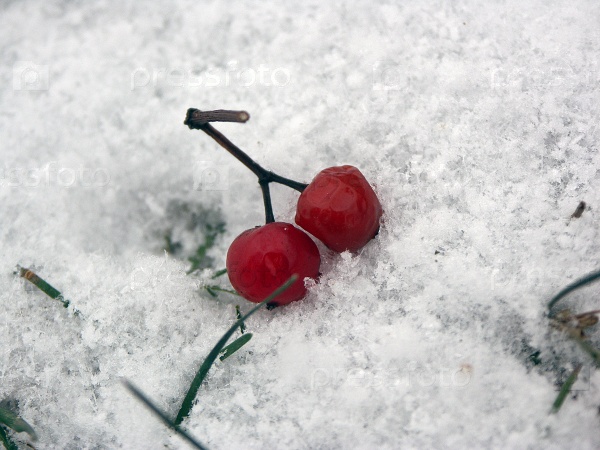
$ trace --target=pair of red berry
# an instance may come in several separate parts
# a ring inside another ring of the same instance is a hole
[[[298,274],[298,280],[273,303],[283,305],[304,297],[307,292],[303,282],[306,277],[316,279],[319,274],[320,256],[317,246],[305,232],[288,223],[276,222],[273,215],[269,187],[269,182],[276,182],[300,191],[295,220],[296,224],[320,240],[335,252],[349,251],[356,252],[377,234],[382,213],[382,207],[375,193],[363,175],[357,168],[347,165],[328,168],[320,172],[308,185],[285,178],[264,169],[209,124],[214,121],[245,122],[250,116],[242,111],[200,111],[196,109],[189,109],[184,123],[191,128],[203,130],[257,175],[263,194],[266,216],[266,224],[243,232],[232,242],[227,255],[226,265],[231,285],[245,298],[256,303],[260,302],[286,281],[293,274]]]

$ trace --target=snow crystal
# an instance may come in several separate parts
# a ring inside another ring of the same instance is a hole
[[[596,2],[391,2],[224,3],[183,1],[147,3],[5,2],[0,8],[1,101],[0,236],[3,242],[0,393],[37,432],[40,448],[187,448],[183,440],[165,427],[122,386],[123,378],[131,381],[174,417],[203,358],[236,318],[235,304],[247,311],[251,304],[227,293],[212,297],[205,286],[229,287],[224,277],[210,278],[224,265],[228,245],[239,233],[264,221],[261,195],[254,176],[201,132],[183,126],[186,109],[245,109],[252,117],[247,123],[216,126],[267,169],[307,183],[324,167],[352,163],[373,185],[386,211],[379,235],[357,254],[334,255],[322,246],[322,276],[303,301],[257,314],[245,324],[254,338],[235,355],[213,366],[184,427],[210,448],[598,448],[599,375],[588,356],[552,328],[545,316],[547,300],[564,285],[598,268],[599,140],[599,10]],[[65,295],[82,315],[75,315],[13,273],[16,264],[31,268]],[[276,219],[293,223],[297,192],[272,186]],[[598,288],[591,286],[563,301],[574,313],[597,309]],[[582,375],[557,415],[548,414],[560,385],[579,363]],[[581,200],[588,205],[580,218],[570,218]],[[194,258],[203,261],[189,276]],[[26,435],[12,435],[24,446]]]

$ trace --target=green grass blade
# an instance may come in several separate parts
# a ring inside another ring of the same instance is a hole
[[[10,428],[17,432],[25,432],[30,435],[32,440],[37,440],[37,436],[35,432],[31,426],[27,422],[21,418],[16,414],[10,410],[0,406],[0,422]]]
[[[556,303],[564,297],[570,293],[578,289],[599,279],[600,277],[600,271],[596,271],[589,274],[567,286],[563,289],[550,300],[548,304],[548,309],[551,310]]]
[[[65,299],[61,292],[59,291],[31,270],[25,268],[19,267],[20,272],[20,276],[24,278],[33,284],[39,289],[51,298],[61,302],[64,308],[68,308],[70,304],[69,300]],[[80,312],[74,308],[74,315],[80,316]]]
[[[578,365],[569,376],[561,388],[557,397],[552,406],[551,413],[553,414],[557,413],[560,409],[577,378],[582,367],[581,365]]]
[[[215,279],[227,273],[227,268],[219,270],[210,278]]]
[[[206,224],[204,243],[198,247],[195,254],[188,259],[192,264],[190,268],[186,273],[188,275],[202,268],[207,262],[207,253],[209,249],[213,247],[218,236],[225,232],[225,224],[221,222],[214,225],[210,224]]]
[[[214,291],[212,290],[210,286],[205,286],[206,291],[214,298],[217,298],[218,296],[218,294]]]
[[[196,448],[202,450],[206,450],[206,448],[185,431],[171,421],[166,414],[162,411],[140,390],[127,380],[122,381],[126,388],[136,397],[142,402],[163,421],[163,423],[180,435]]]
[[[217,292],[222,292],[241,297],[241,295],[235,291],[223,288],[217,285],[212,285],[208,286],[205,286],[205,288],[209,293],[210,294],[216,296],[218,295]]]
[[[594,360],[597,366],[600,366],[600,350],[594,347],[591,343],[580,336],[575,330],[570,330],[572,331],[567,331],[567,335],[572,339],[576,341],[580,348],[590,355]]]
[[[0,426],[0,441],[4,446],[6,450],[19,450],[19,449],[16,443],[8,436],[4,427]]]
[[[175,425],[179,425],[191,410],[198,391],[210,368],[217,358],[231,336],[242,323],[262,307],[271,302],[278,296],[286,290],[298,279],[298,275],[292,275],[292,277],[265,299],[240,319],[237,320],[234,324],[222,337],[208,355],[202,364],[193,381],[184,400],[175,420]]]
[[[238,320],[242,318],[242,316],[239,305],[237,305],[235,306],[236,312],[236,317]],[[244,334],[246,329],[246,327],[244,323],[242,321],[242,324],[240,326],[240,330],[242,334]]]
[[[243,335],[237,339],[233,342],[222,349],[221,353],[224,353],[218,358],[222,361],[226,359],[236,352],[252,338],[252,333],[248,333]]]
[[[68,307],[68,301],[64,300],[64,298],[60,292],[32,271],[28,269],[24,268],[20,268],[20,276],[26,279],[37,287],[43,292],[53,299],[57,299],[62,302],[65,307]]]

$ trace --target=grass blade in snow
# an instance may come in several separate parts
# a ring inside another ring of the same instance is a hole
[[[58,290],[41,278],[31,270],[25,268],[19,267],[20,271],[20,276],[24,278],[33,284],[39,289],[47,295],[53,299],[60,301],[62,303],[63,307],[68,308],[70,303]],[[74,315],[80,315],[80,312],[78,310],[74,310]]]
[[[233,295],[240,296],[241,298],[240,294],[235,291],[223,288],[217,285],[211,285],[209,286],[204,286],[211,296],[216,297],[218,296],[218,292],[222,292],[227,293]]]
[[[227,268],[219,270],[210,278],[215,279],[227,273]]]
[[[557,397],[552,406],[551,413],[557,413],[560,409],[565,399],[578,377],[578,375],[582,367],[583,366],[579,365],[574,370],[569,376],[563,385]]]
[[[221,353],[224,353],[218,358],[222,361],[230,356],[238,350],[249,341],[252,337],[252,333],[248,333],[243,335],[227,346],[222,349]]]
[[[5,429],[3,428],[5,427],[0,426],[0,440],[6,449],[7,450],[19,450],[18,446],[10,438],[7,434]]]
[[[235,306],[236,310],[236,316],[238,320],[242,318],[242,317],[239,304]],[[244,334],[246,329],[245,325],[242,321],[242,323],[240,326],[240,330],[242,334]]]
[[[185,439],[196,448],[201,450],[205,450],[206,448],[185,431],[173,423],[164,412],[159,409],[150,399],[145,396],[145,394],[127,380],[125,380],[124,383],[128,390],[141,401],[163,421],[168,427],[172,429]]]
[[[219,355],[229,339],[233,334],[244,322],[248,318],[261,308],[273,300],[291,286],[297,279],[297,274],[293,276],[264,300],[251,310],[244,316],[236,321],[234,325],[226,332],[209,354],[204,361],[196,375],[184,400],[175,421],[177,427],[190,412],[197,393],[210,368]]]
[[[0,407],[0,422],[10,428],[17,432],[26,432],[30,436],[33,441],[37,440],[37,436],[35,432],[31,426],[27,422],[21,418],[16,414],[10,410],[4,407]]]
[[[567,331],[567,335],[571,338],[575,340],[580,347],[593,358],[597,366],[600,366],[600,351],[596,348],[589,342],[583,338],[576,331],[570,330],[572,331]]]
[[[595,281],[600,278],[600,270],[589,274],[567,286],[552,298],[548,304],[548,309],[551,310],[556,303],[564,297],[570,293]]]
[[[218,292],[228,293],[233,295],[240,296],[240,294],[233,290],[226,289],[221,287],[217,285],[208,285],[204,287],[210,295],[214,297],[218,297]],[[227,269],[221,269],[214,274],[210,279],[215,279],[227,273]]]

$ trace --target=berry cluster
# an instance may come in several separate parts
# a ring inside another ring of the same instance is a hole
[[[320,240],[330,249],[337,252],[349,251],[356,252],[377,234],[383,209],[375,193],[361,172],[355,167],[348,165],[326,168],[318,174],[309,185],[282,177],[263,168],[212,126],[209,122],[246,122],[249,118],[248,112],[240,111],[202,111],[190,108],[183,123],[190,128],[202,130],[239,160],[257,176],[263,195],[266,219],[266,224],[245,231],[234,240],[227,253],[226,267],[231,284],[246,300],[257,303],[263,300],[293,274],[298,274],[298,279],[291,287],[278,297],[274,304],[283,305],[303,298],[307,292],[303,282],[306,277],[315,279],[319,276],[320,256],[317,246],[305,232],[289,223],[275,221],[272,208],[269,186],[271,182],[282,184],[300,192],[295,219],[296,224]]]

